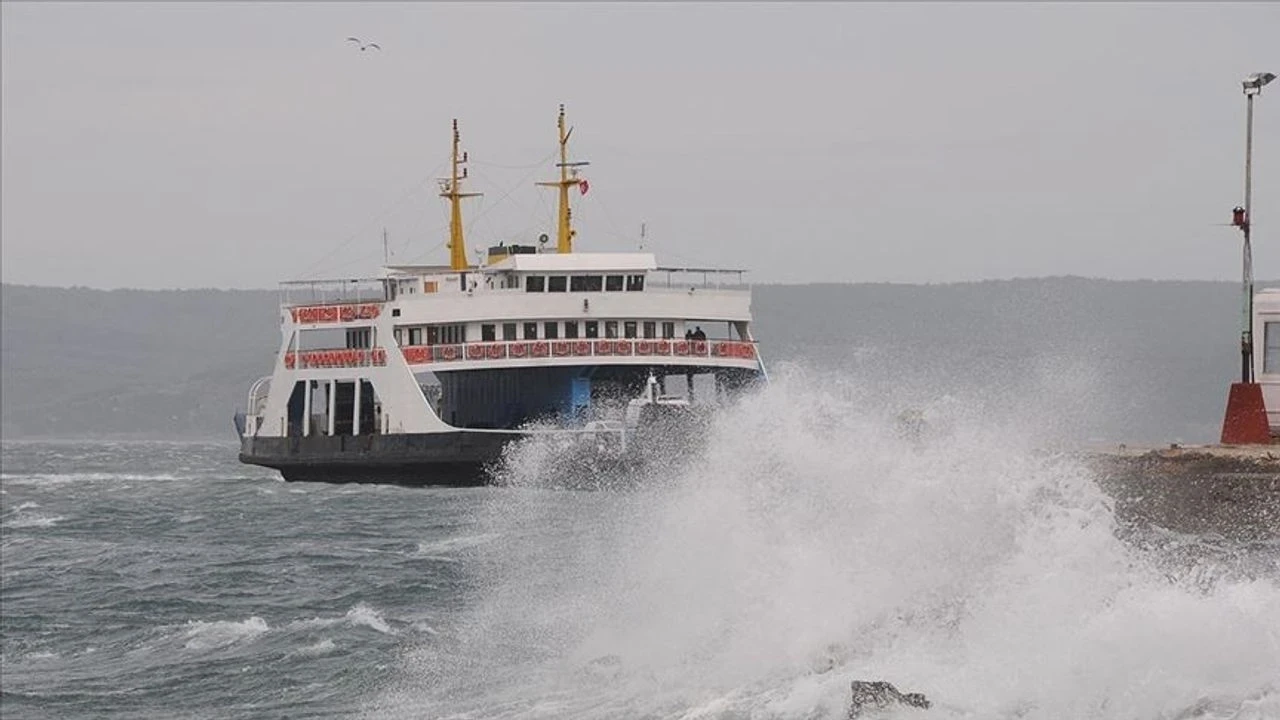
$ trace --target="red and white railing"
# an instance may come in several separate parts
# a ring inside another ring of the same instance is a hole
[[[446,363],[468,361],[518,360],[548,358],[601,357],[611,358],[626,357],[702,357],[752,360],[756,358],[756,348],[753,342],[720,340],[709,341],[653,339],[578,339],[487,342],[402,347],[401,351],[408,364]],[[284,360],[287,369],[300,369],[350,368],[386,365],[386,350],[380,347],[367,349],[326,349],[286,352]]]
[[[703,357],[753,359],[757,356],[754,343],[742,341],[713,341],[657,339],[576,339],[572,340],[542,340],[487,342],[425,346],[408,346],[400,349],[409,364],[444,363],[466,361],[520,360],[531,358],[606,357]]]
[[[386,351],[383,347],[369,349],[326,349],[302,351],[290,351],[285,354],[284,361],[286,368],[297,369],[346,368],[376,366],[386,366]]]

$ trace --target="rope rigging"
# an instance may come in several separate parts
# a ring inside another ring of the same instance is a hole
[[[301,273],[305,276],[312,276],[322,267],[323,263],[347,247],[357,239],[368,233],[371,226],[374,226],[402,204],[414,194],[418,192],[430,182],[445,164],[442,162],[426,175],[423,179],[406,191],[395,201],[369,220],[357,231],[347,237],[329,251],[319,257],[307,266]]]

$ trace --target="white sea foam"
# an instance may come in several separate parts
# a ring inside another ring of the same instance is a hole
[[[37,662],[55,660],[59,659],[61,656],[58,652],[44,651],[34,652],[26,655],[25,659],[30,661]]]
[[[28,514],[18,514],[10,518],[4,519],[3,524],[11,528],[44,528],[53,526],[66,519],[64,516],[51,516]]]
[[[459,553],[496,541],[501,535],[494,533],[483,534],[450,538],[429,542],[419,542],[413,557],[433,559],[456,559]]]
[[[268,623],[257,615],[242,621],[192,621],[186,626],[184,647],[191,650],[208,650],[220,648],[257,637],[269,631]]]
[[[151,481],[180,481],[193,479],[192,476],[177,475],[165,473],[145,474],[133,473],[88,472],[84,473],[40,473],[36,474],[18,473],[0,473],[0,482],[16,485],[62,485],[76,483],[124,482]]]
[[[725,413],[698,462],[661,490],[624,495],[516,490],[495,494],[477,523],[505,536],[484,546],[482,592],[452,645],[432,639],[409,655],[400,683],[370,707],[371,717],[471,714],[493,717],[843,717],[850,679],[884,679],[934,699],[933,718],[1239,718],[1280,716],[1280,585],[1275,577],[1218,581],[1207,589],[1155,569],[1150,560],[1118,539],[1109,501],[1083,469],[1066,458],[1044,455],[1025,417],[1012,421],[982,416],[971,403],[947,402],[924,408],[933,430],[919,445],[898,435],[893,406],[876,408],[858,387],[838,377],[776,371],[773,385]],[[537,488],[541,479],[520,474],[538,463],[515,463],[507,481],[520,488]]]
[[[317,657],[330,654],[336,649],[336,645],[331,639],[325,639],[311,645],[305,646],[297,650],[292,654],[305,657]]]
[[[395,634],[394,629],[388,624],[379,611],[363,603],[359,603],[348,610],[343,616],[326,618],[316,617],[291,623],[291,626],[307,628],[328,627],[343,625],[351,627],[366,627],[384,634]]]
[[[383,634],[393,634],[393,630],[383,618],[380,612],[362,603],[350,609],[344,618],[346,622],[353,626],[367,627]]]

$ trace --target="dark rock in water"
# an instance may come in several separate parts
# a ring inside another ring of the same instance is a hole
[[[852,703],[848,716],[852,720],[867,717],[868,712],[888,709],[895,706],[903,706],[926,709],[932,705],[922,693],[901,693],[891,683],[880,681],[855,681],[851,683]]]
[[[621,665],[622,661],[621,657],[615,654],[603,655],[592,660],[587,664],[591,666],[612,667]]]
[[[622,672],[622,658],[614,653],[592,659],[583,666],[582,672],[596,682],[616,680]]]

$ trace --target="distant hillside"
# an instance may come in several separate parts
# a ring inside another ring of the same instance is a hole
[[[755,287],[756,334],[771,365],[795,359],[817,368],[838,370],[876,395],[903,404],[926,404],[948,394],[977,400],[996,408],[1033,411],[1060,421],[1065,434],[1085,439],[1205,441],[1215,439],[1227,387],[1237,369],[1238,286],[1230,283],[1127,281],[1052,278],[939,285],[848,284]],[[0,433],[7,438],[42,436],[231,437],[231,413],[242,405],[248,384],[269,370],[278,341],[275,291],[108,291],[3,285],[0,289]]]
[[[243,403],[247,384],[268,371],[278,341],[277,294],[272,291],[154,291],[69,289],[4,285],[0,289],[0,418],[4,437],[39,436],[78,437],[120,435],[179,437],[207,437],[231,433],[231,409]]]

